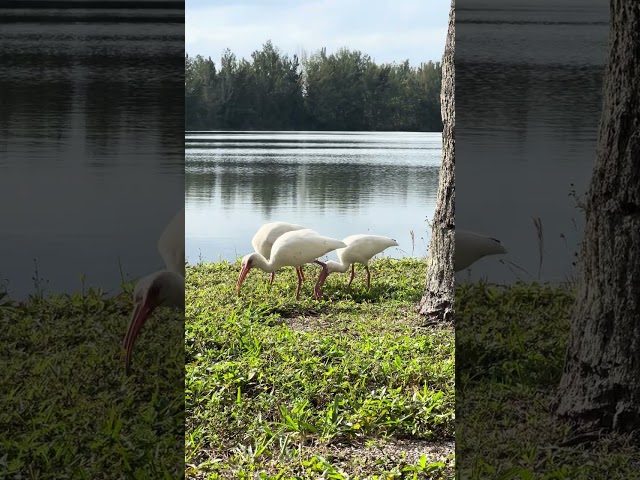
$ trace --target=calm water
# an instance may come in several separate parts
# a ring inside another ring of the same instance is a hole
[[[588,185],[594,160],[601,103],[601,85],[606,53],[608,29],[608,2],[540,2],[514,1],[458,2],[456,16],[456,222],[458,227],[479,231],[501,239],[511,251],[505,258],[526,270],[527,274],[492,257],[478,262],[472,269],[472,278],[485,277],[500,282],[538,278],[539,261],[537,235],[531,217],[542,219],[545,250],[540,278],[549,281],[562,280],[572,272],[573,253],[578,250],[584,218],[569,195],[573,187],[581,194]]]
[[[387,250],[386,255],[396,257],[424,254],[429,240],[428,226],[425,220],[433,215],[441,154],[441,133],[237,132],[188,132],[186,136],[186,254],[189,262],[231,260],[252,251],[251,239],[257,229],[265,222],[279,220],[302,224],[323,234],[340,239],[355,233],[371,233],[389,236],[396,239],[401,246]],[[410,230],[415,231],[415,245],[411,242]]]
[[[147,273],[163,265],[156,249],[157,237],[184,199],[183,128],[183,47],[184,25],[183,10],[143,10],[74,10],[0,11],[0,197],[0,282],[18,298],[34,291],[34,258],[46,291],[79,291],[81,274],[86,274],[86,284],[109,290],[118,289],[123,273],[126,278]]]

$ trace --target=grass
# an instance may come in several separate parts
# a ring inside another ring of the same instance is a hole
[[[306,278],[300,301],[294,300],[296,277],[292,268],[278,273],[270,289],[267,274],[257,269],[250,273],[239,296],[235,290],[240,263],[200,264],[187,268],[186,315],[186,472],[188,478],[334,479],[453,478],[454,392],[454,336],[452,326],[421,330],[415,307],[424,286],[424,261],[380,259],[372,265],[372,288],[366,292],[361,269],[349,294],[346,290],[347,275],[332,274],[324,287],[325,298],[319,302],[313,299],[312,286],[320,270],[314,265],[305,267]]]
[[[572,425],[558,420],[553,416],[553,406],[563,367],[570,325],[570,314],[575,297],[569,286],[547,286],[539,284],[517,284],[503,288],[480,283],[461,284],[456,293],[456,317],[457,383],[456,402],[457,412],[456,437],[458,477],[462,479],[553,479],[557,480],[640,479],[640,446],[631,437],[608,435],[591,444],[571,444]]]
[[[0,478],[47,479],[71,478],[86,479],[130,478],[145,479],[179,478],[183,473],[184,415],[184,382],[183,325],[173,311],[159,311],[148,321],[134,353],[132,377],[124,376],[121,345],[131,313],[132,301],[130,291],[108,300],[96,289],[83,294],[46,296],[39,294],[24,302],[15,303],[0,294],[0,428]]]
[[[187,269],[186,333],[177,313],[159,310],[151,317],[136,346],[131,377],[124,376],[120,346],[132,308],[130,290],[112,299],[95,290],[69,296],[36,296],[17,304],[0,295],[0,478],[138,478],[142,479],[179,478],[185,474],[190,478],[334,479],[451,478],[455,461],[461,479],[640,479],[640,447],[633,437],[610,435],[590,444],[567,445],[573,426],[553,418],[553,402],[563,365],[573,298],[571,287],[520,283],[505,288],[476,282],[461,284],[456,293],[457,393],[454,389],[454,337],[451,326],[421,330],[414,308],[422,292],[425,264],[419,260],[381,260],[372,265],[372,291],[365,292],[361,269],[350,293],[344,289],[348,275],[330,275],[322,302],[313,301],[311,287],[319,268],[309,266],[300,302],[294,301],[295,273],[281,272],[270,290],[265,273],[252,270],[239,296],[234,289],[240,265],[225,263],[196,265]],[[453,457],[454,420],[457,454]]]

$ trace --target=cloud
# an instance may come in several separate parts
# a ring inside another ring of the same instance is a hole
[[[450,2],[441,0],[311,0],[307,1],[279,0],[231,2],[225,1],[212,2],[201,0],[186,0],[185,36],[186,49],[189,54],[210,56],[218,63],[222,51],[227,47],[240,58],[249,58],[252,52],[261,48],[262,44],[269,39],[286,54],[299,53],[303,47],[310,54],[325,46],[330,53],[341,47],[356,49],[370,55],[378,62],[400,62],[408,58],[413,66],[428,60],[440,61],[444,50]]]

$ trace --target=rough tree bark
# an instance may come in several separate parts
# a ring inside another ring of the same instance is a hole
[[[575,420],[579,430],[600,429],[624,432],[640,428],[640,62],[640,4],[634,1],[610,0],[609,58],[604,81],[604,95],[596,162],[586,202],[586,221],[582,252],[578,294],[574,311],[572,328],[558,400],[557,415]]]
[[[425,287],[418,313],[426,317],[427,323],[452,320],[454,309],[454,269],[453,265],[455,218],[455,104],[454,91],[455,79],[454,75],[455,15],[455,0],[451,0],[448,30],[442,66],[441,111],[443,126],[442,140],[443,144],[443,157],[440,173],[436,207],[432,225],[432,231]]]

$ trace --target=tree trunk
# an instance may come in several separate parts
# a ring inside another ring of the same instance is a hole
[[[451,0],[448,30],[442,67],[441,112],[443,123],[442,141],[443,145],[443,156],[440,174],[436,208],[432,224],[432,231],[425,287],[423,297],[420,303],[419,313],[427,318],[427,323],[438,322],[453,319],[454,305],[454,268],[453,264],[455,220],[455,105],[454,90],[455,80],[454,76],[455,14],[455,0]]]
[[[558,400],[557,415],[575,420],[581,430],[597,428],[624,432],[640,428],[640,301],[640,9],[639,3],[620,0],[610,0],[609,60],[604,81],[604,96],[596,163],[587,199],[585,232],[582,248],[580,283],[573,316],[572,330]]]

